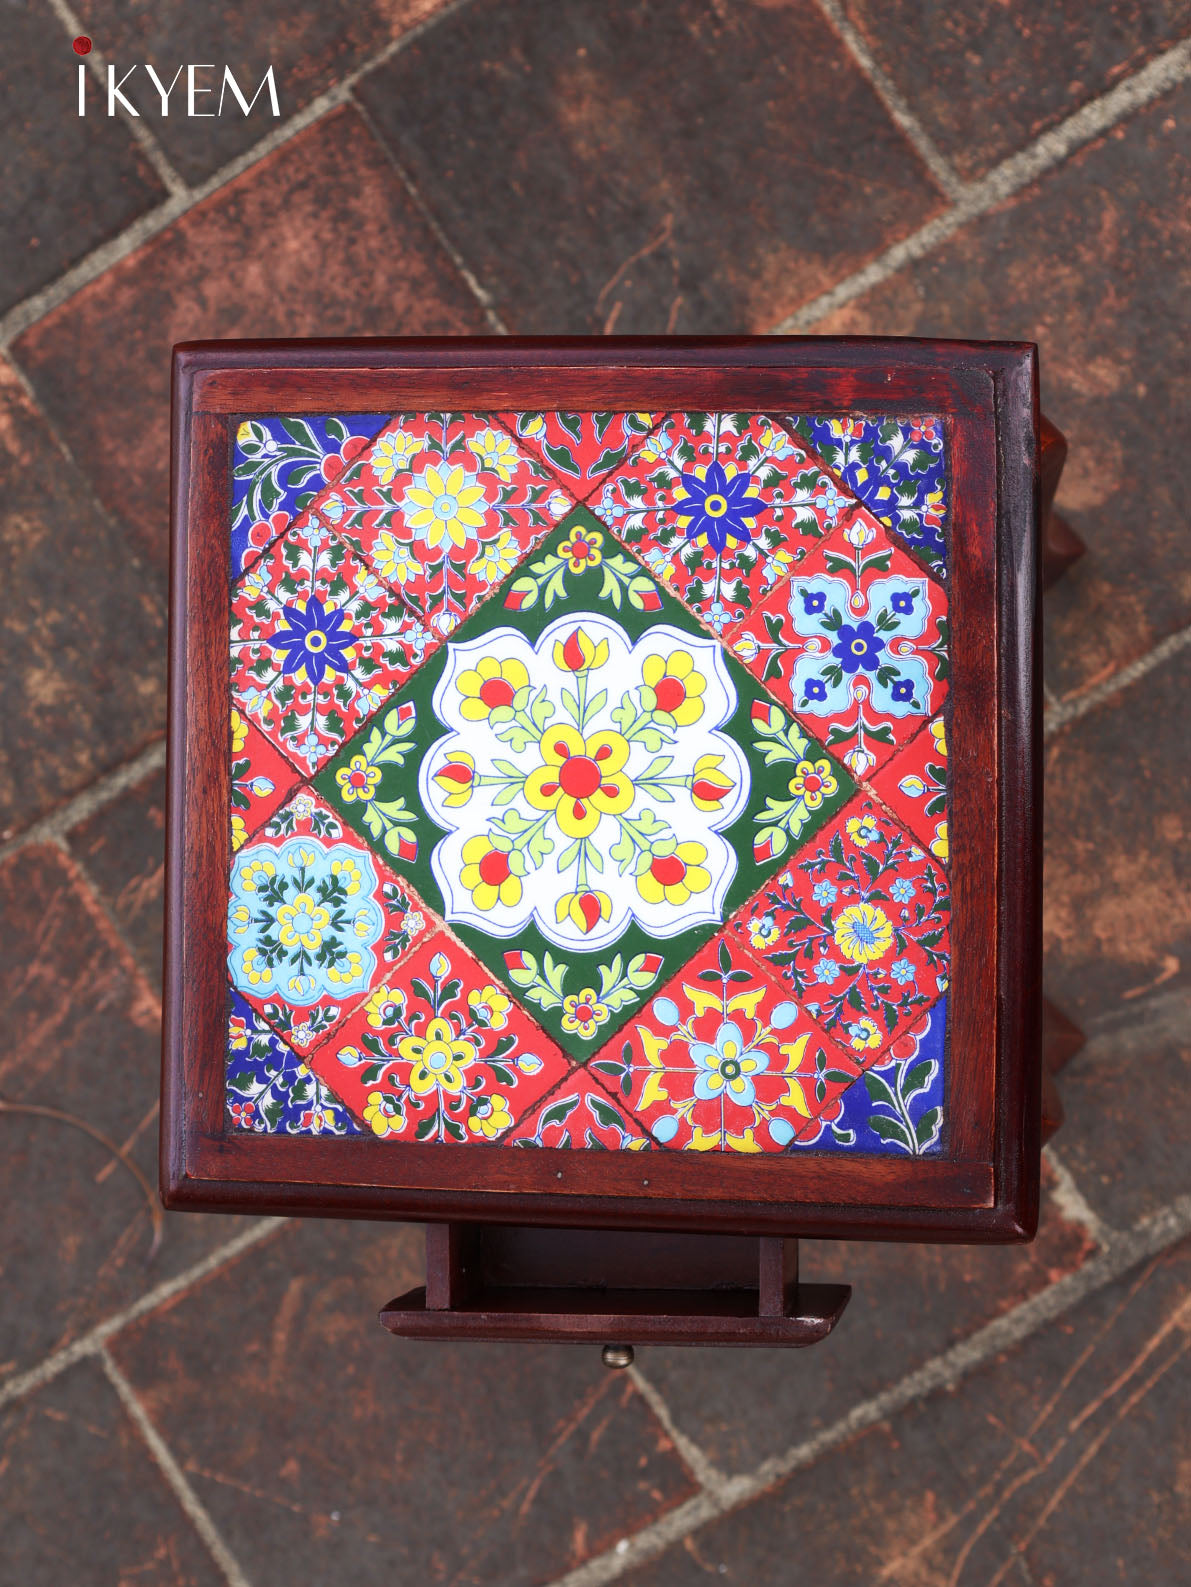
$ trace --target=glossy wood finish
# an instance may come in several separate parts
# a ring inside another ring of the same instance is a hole
[[[175,350],[172,639],[162,1183],[167,1205],[205,1209],[503,1223],[973,1241],[1027,1240],[1036,1227],[1039,1161],[1039,799],[1038,538],[1039,426],[1035,349],[1017,344],[773,338],[750,340],[472,341],[194,344]],[[449,405],[454,409],[673,407],[943,415],[950,433],[952,673],[951,677],[953,948],[945,1152],[925,1161],[882,1157],[520,1151],[350,1139],[275,1137],[226,1131],[223,1112],[223,1019],[226,960],[228,478],[232,427],[243,414],[405,410]]]

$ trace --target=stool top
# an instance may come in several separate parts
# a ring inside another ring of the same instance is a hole
[[[172,1205],[929,1238],[1016,1239],[1032,1233],[1038,1181],[1036,677],[1036,357],[1022,345],[769,339],[191,344],[175,350],[171,734],[162,1180]]]

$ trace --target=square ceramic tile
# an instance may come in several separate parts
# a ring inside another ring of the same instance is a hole
[[[943,590],[792,437],[792,429],[755,414],[398,414],[362,437],[326,418],[306,421],[314,438],[340,438],[340,450],[233,586],[228,1101],[236,1128],[301,1133],[369,1132],[376,1140],[576,1149],[766,1151],[900,1150],[882,1107],[943,1114],[943,1037],[931,1073],[887,1070],[894,1047],[930,1017],[947,983],[946,884],[914,808],[857,789],[870,736],[895,768],[946,695],[946,622]],[[825,657],[846,624],[866,643],[865,655],[824,674],[832,708],[821,711],[789,652]],[[790,616],[819,580],[825,597],[805,635]],[[278,421],[252,419],[247,434],[259,452]],[[871,674],[874,703],[859,705],[851,680]],[[872,1072],[893,1103],[856,1091]],[[835,989],[817,967],[830,955],[837,966]],[[823,626],[829,592],[840,622]]]
[[[943,717],[937,717],[921,728],[909,744],[884,765],[871,779],[873,789],[900,820],[936,858],[945,864],[949,858],[947,811],[947,730]]]

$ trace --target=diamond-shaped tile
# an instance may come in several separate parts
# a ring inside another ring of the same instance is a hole
[[[393,587],[434,632],[449,633],[495,585],[501,583],[537,540],[570,511],[573,503],[539,461],[513,439],[504,426],[482,415],[403,414],[387,426],[362,460],[320,504],[320,512],[368,566]]]
[[[947,517],[947,481],[944,420],[936,417],[794,417],[786,420],[842,482],[885,525],[898,531],[924,563],[945,579],[947,571],[945,528]]]
[[[421,623],[337,537],[310,514],[283,535],[232,590],[231,639],[232,703],[305,773],[321,766],[412,670],[433,642]]]
[[[580,1058],[589,1054],[747,898],[789,849],[829,818],[854,790],[850,778],[611,537],[597,548],[595,520],[580,508],[320,774],[315,785],[337,811],[402,874],[561,1044]]]
[[[718,634],[737,623],[755,603],[778,585],[854,502],[804,453],[781,423],[762,415],[683,413],[670,415],[622,467],[613,472],[591,504],[596,514],[643,559],[646,566]]]
[[[819,1134],[816,1118],[860,1073],[860,1063],[826,1037],[775,978],[765,973],[721,936],[705,947],[589,1066],[593,1075],[610,1088],[663,1146],[674,1150],[781,1151],[804,1136]]]
[[[238,427],[234,446],[231,541],[231,564],[234,577],[250,564],[332,482],[358,457],[385,422],[385,415],[350,415],[315,418],[292,416],[245,419]]]
[[[919,840],[939,860],[946,864],[949,857],[947,811],[947,750],[946,729],[943,717],[937,717],[922,728],[904,749],[890,759],[871,779],[872,788]]]
[[[605,476],[626,463],[663,415],[647,412],[609,412],[591,413],[558,411],[534,413],[502,413],[496,416],[526,450],[532,452],[557,479],[566,493],[579,502],[585,501]]]
[[[950,900],[946,877],[940,866],[873,800],[860,794],[799,852],[789,866],[761,890],[732,922],[738,941],[762,964],[775,970],[818,1024],[861,1058],[880,1053],[938,999],[948,982]]]
[[[276,811],[298,784],[301,776],[294,767],[259,730],[233,708],[231,715],[231,840],[233,850],[238,850],[263,822]]]
[[[310,1057],[311,1067],[380,1138],[481,1144],[501,1139],[520,1115],[565,1075],[568,1061],[472,956],[441,931],[427,940],[401,963],[398,978],[387,978]]]
[[[382,982],[389,969],[428,928],[424,910],[367,845],[313,794],[305,789],[294,796],[233,858],[229,902],[229,968],[233,986],[300,1053],[306,1054],[357,1004]]]
[[[228,1115],[233,1128],[263,1133],[351,1135],[361,1132],[355,1120],[308,1066],[237,992],[231,991],[226,1069],[226,1098]]]
[[[948,627],[946,591],[887,537],[881,525],[862,509],[811,553],[787,582],[726,635],[734,654],[814,731],[857,778],[864,778],[918,731],[927,717],[940,709],[946,696]]]
[[[588,1072],[577,1067],[545,1098],[533,1106],[508,1136],[508,1143],[523,1147],[574,1148],[599,1148],[617,1150],[643,1150],[652,1148],[655,1144],[644,1129],[623,1104],[613,1100]]]

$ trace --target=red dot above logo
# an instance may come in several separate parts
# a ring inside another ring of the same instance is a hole
[[[92,40],[88,37],[79,35],[73,41],[73,48],[76,54],[83,56],[91,52],[92,46]]]

